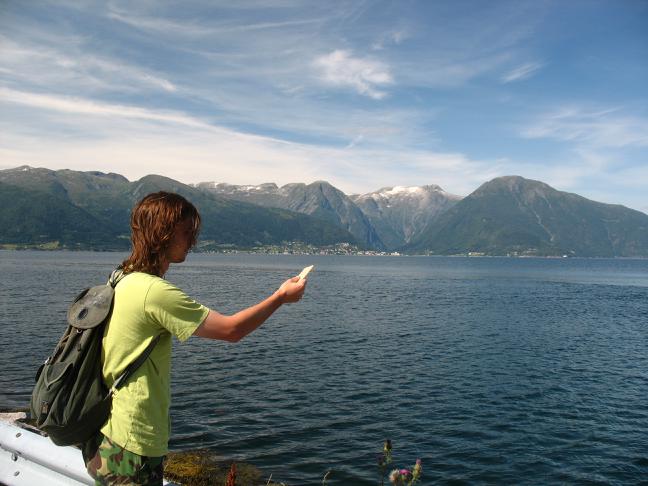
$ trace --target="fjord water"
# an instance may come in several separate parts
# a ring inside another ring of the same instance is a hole
[[[648,260],[540,259],[408,257],[327,257],[198,254],[172,269],[167,278],[207,305],[228,314],[271,293],[280,282],[310,264],[315,264],[303,302],[280,309],[262,328],[236,345],[193,338],[174,346],[172,449],[209,448],[216,456],[252,462],[275,480],[292,484],[320,484],[322,476],[330,469],[329,485],[378,484],[376,457],[385,438],[393,440],[395,465],[410,466],[418,456],[424,464],[423,484],[634,484],[648,478]],[[112,253],[4,252],[0,252],[0,408],[23,407],[27,405],[35,370],[63,331],[66,307],[77,292],[90,284],[102,283],[112,267],[125,255]]]

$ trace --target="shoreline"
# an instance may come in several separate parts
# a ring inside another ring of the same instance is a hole
[[[484,258],[491,259],[495,258],[510,259],[534,259],[567,260],[577,259],[582,260],[588,259],[597,260],[647,260],[648,256],[592,256],[570,255],[546,255],[524,254],[487,254],[480,252],[473,252],[453,254],[421,253],[406,253],[369,250],[347,251],[327,251],[323,250],[315,251],[276,251],[272,248],[220,250],[193,250],[189,253],[198,254],[229,255],[260,255],[283,256],[355,256],[364,257],[401,257],[414,258],[421,257],[444,258]],[[29,252],[54,253],[58,252],[71,253],[129,253],[127,249],[68,248],[14,247],[14,245],[0,245],[0,252]]]

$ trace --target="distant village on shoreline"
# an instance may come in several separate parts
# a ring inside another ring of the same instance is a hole
[[[361,248],[356,245],[345,243],[326,246],[318,246],[297,242],[288,242],[282,245],[267,245],[248,248],[231,245],[223,245],[203,247],[199,246],[191,252],[201,254],[243,255],[247,254],[256,255],[313,256],[357,256],[380,257],[432,257],[511,258],[539,258],[554,259],[577,258],[604,258],[627,259],[644,259],[644,257],[586,257],[566,254],[560,255],[540,255],[534,249],[518,252],[512,252],[502,255],[490,255],[483,252],[475,251],[452,254],[436,254],[432,252],[418,253],[403,253],[396,251],[381,251]],[[105,252],[126,253],[126,249],[115,250],[59,247],[56,241],[46,244],[30,245],[0,244],[0,251],[88,252]]]

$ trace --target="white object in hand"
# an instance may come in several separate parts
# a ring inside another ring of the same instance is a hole
[[[299,278],[302,279],[306,278],[306,277],[314,267],[314,265],[310,265],[310,266],[304,268],[299,275]]]

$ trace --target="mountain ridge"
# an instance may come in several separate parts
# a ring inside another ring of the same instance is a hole
[[[129,227],[130,211],[133,205],[146,194],[162,190],[177,192],[191,200],[201,213],[203,224],[201,232],[201,248],[208,249],[228,245],[247,247],[281,244],[286,241],[299,241],[307,244],[330,245],[341,243],[358,243],[351,234],[338,226],[292,211],[262,207],[207,194],[193,187],[163,176],[149,175],[132,182],[116,174],[57,170],[24,167],[0,171],[3,196],[11,193],[12,197],[4,197],[1,212],[3,225],[0,229],[0,243],[19,244],[45,243],[57,241],[66,248],[109,249],[129,249]],[[86,234],[78,233],[76,239],[60,238],[54,227],[40,224],[41,216],[50,212],[47,201],[55,201],[60,217],[51,216],[53,221],[64,221],[66,226],[74,226],[73,222],[82,219],[87,229]],[[32,216],[31,226],[46,228],[37,235],[32,231],[23,230],[22,235],[12,233],[11,227],[24,227],[28,222],[19,220],[21,211]],[[97,189],[97,180],[111,182]],[[27,202],[31,198],[34,202],[30,208]],[[101,234],[102,238],[96,238],[94,234]]]
[[[326,181],[319,180],[309,184],[301,183],[290,183],[280,187],[273,183],[266,183],[255,186],[240,186],[228,184],[207,182],[195,184],[198,188],[236,200],[249,202],[266,207],[272,207],[286,209],[309,215],[339,225],[355,236],[357,240],[372,248],[385,249],[385,246],[364,213],[341,191]]]
[[[438,216],[454,205],[461,197],[447,193],[439,185],[425,185],[423,186],[395,186],[385,187],[370,193],[351,196],[351,198],[367,216],[381,238],[389,249],[398,249],[409,243],[419,235],[422,230],[426,227]]]
[[[394,186],[380,189],[371,193],[347,195],[326,181],[319,180],[309,184],[301,183],[291,183],[280,186],[272,182],[255,185],[235,185],[226,183],[206,182],[199,183],[195,186],[236,200],[252,202],[263,206],[284,208],[304,213],[341,225],[369,247],[381,250],[396,250],[406,244],[422,230],[430,220],[453,205],[460,197],[445,192],[438,185],[414,186]]]
[[[648,215],[622,206],[592,201],[579,195],[557,190],[545,183],[516,176],[503,176],[486,182],[443,214],[423,231],[417,240],[405,248],[410,251],[424,251],[443,254],[465,253],[541,255],[554,256],[558,255],[607,257],[624,256],[648,256]]]
[[[347,195],[326,181],[287,184],[280,187],[275,183],[241,186],[224,183],[185,184],[161,175],[148,175],[132,182],[119,174],[94,171],[54,170],[22,166],[14,169],[0,170],[0,244],[39,244],[57,240],[64,248],[123,249],[128,248],[130,208],[145,194],[160,190],[175,191],[189,198],[200,210],[204,222],[200,242],[203,249],[216,249],[224,245],[243,247],[274,245],[289,241],[298,241],[318,246],[340,243],[358,244],[361,248],[422,254],[465,254],[543,256],[648,257],[648,215],[622,206],[591,201],[577,194],[557,190],[545,183],[517,176],[503,176],[484,183],[466,197],[449,194],[437,185],[411,186],[388,186],[369,193]]]

